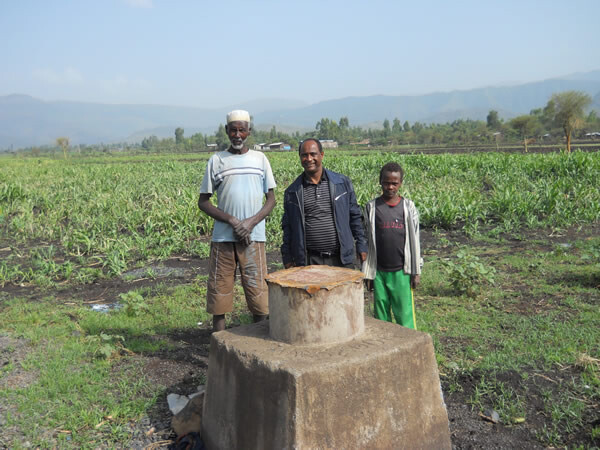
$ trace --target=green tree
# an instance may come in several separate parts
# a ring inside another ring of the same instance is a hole
[[[586,128],[588,132],[596,132],[600,130],[600,118],[597,114],[595,110],[591,110],[585,120],[585,128]]]
[[[535,116],[527,115],[521,115],[511,120],[509,124],[519,135],[523,140],[525,152],[529,151],[528,150],[528,143],[530,143],[529,137],[533,135],[539,128],[539,123]]]
[[[392,131],[393,134],[396,135],[400,134],[402,131],[402,126],[399,119],[398,118],[394,118],[393,120]]]
[[[498,114],[498,112],[494,110],[490,110],[487,116],[487,127],[492,130],[497,130],[501,127],[501,123]]]
[[[584,122],[584,109],[592,102],[591,98],[588,94],[578,91],[567,91],[553,94],[549,102],[554,102],[554,123],[562,128],[566,138],[567,152],[571,152],[571,140],[573,131],[581,127]]]
[[[322,140],[325,139],[337,139],[339,134],[339,127],[337,123],[333,120],[326,118],[322,118],[316,125],[317,135],[318,139]]]
[[[190,146],[192,150],[200,149],[204,149],[205,147],[205,137],[200,132],[191,136],[189,140],[189,146]]]
[[[155,135],[151,135],[153,136],[146,137],[143,139],[141,144],[143,149],[149,150],[155,147],[159,144],[159,140]]]
[[[419,121],[415,122],[411,128],[413,132],[417,135],[422,131],[424,127]]]
[[[551,129],[554,125],[554,118],[556,111],[556,105],[554,100],[550,99],[546,106],[543,109],[541,115],[541,120],[544,125],[547,129]]]
[[[184,143],[184,129],[180,127],[179,127],[175,129],[175,141],[176,145],[180,145]]]
[[[69,138],[67,137],[58,137],[56,140],[56,145],[62,149],[64,158],[66,159],[67,157],[67,150],[69,146],[70,142]]]
[[[220,124],[217,131],[215,135],[215,143],[216,143],[219,150],[226,150],[229,146],[229,138],[225,130],[225,127],[221,124]]]
[[[411,131],[411,129],[410,125],[408,121],[405,121],[403,125],[403,129],[405,133],[406,132]]]
[[[340,142],[340,144],[344,144],[348,142],[349,141],[348,137],[350,129],[348,116],[344,116],[340,118],[338,126],[338,139]]]
[[[383,123],[383,134],[386,138],[387,137],[391,134],[391,129],[389,120],[386,118]]]

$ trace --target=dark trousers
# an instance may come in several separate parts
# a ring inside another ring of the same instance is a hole
[[[308,250],[307,265],[326,265],[345,268],[354,269],[354,263],[346,264],[342,264],[339,254],[335,254],[319,252]]]

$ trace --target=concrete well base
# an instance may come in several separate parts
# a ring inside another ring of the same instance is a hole
[[[226,449],[401,448],[451,449],[447,414],[441,391],[438,371],[431,339],[427,334],[366,317],[364,334],[354,340],[339,344],[298,346],[275,341],[269,338],[269,325],[267,321],[212,334],[207,385],[204,404],[202,438],[209,449]]]
[[[297,267],[272,273],[265,278],[269,287],[270,337],[277,341],[281,341],[290,344],[312,344],[335,343],[347,341],[363,333],[364,329],[364,306],[363,275],[360,271],[324,265]]]

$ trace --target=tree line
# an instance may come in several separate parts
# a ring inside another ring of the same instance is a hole
[[[564,140],[569,151],[573,137],[582,137],[587,133],[600,131],[600,119],[594,110],[586,114],[585,110],[592,103],[589,95],[575,90],[554,94],[545,106],[531,110],[529,114],[521,115],[506,121],[501,118],[496,110],[490,110],[485,121],[466,119],[459,119],[444,124],[401,121],[400,118],[384,119],[382,129],[364,128],[357,126],[351,126],[347,116],[343,116],[337,121],[330,118],[322,118],[317,122],[313,131],[302,133],[297,132],[290,134],[278,131],[274,125],[270,131],[254,130],[247,143],[250,147],[258,143],[284,142],[296,148],[299,141],[311,137],[334,140],[340,145],[352,145],[369,143],[374,146],[399,145],[457,145],[507,143],[521,142],[527,151],[527,146],[534,142],[555,143]],[[230,145],[224,126],[220,125],[213,135],[197,133],[188,138],[184,137],[184,128],[175,129],[175,138],[160,139],[155,136],[145,138],[141,143],[143,149],[159,151],[180,149],[186,151],[202,150],[211,148],[223,150]]]
[[[316,124],[314,130],[307,132],[284,133],[274,126],[268,131],[254,130],[246,143],[250,148],[259,143],[285,142],[295,149],[301,140],[311,137],[337,141],[340,146],[367,144],[375,146],[426,145],[458,145],[522,143],[526,152],[529,145],[534,142],[551,144],[564,141],[569,152],[572,139],[584,137],[586,133],[600,132],[600,118],[594,110],[585,113],[592,101],[589,95],[578,91],[568,91],[553,94],[545,106],[531,110],[529,114],[521,115],[508,120],[501,118],[497,110],[490,110],[485,121],[468,119],[458,119],[444,124],[401,121],[397,116],[391,120],[385,117],[382,128],[375,129],[351,126],[347,115],[337,120],[322,117]],[[177,127],[172,138],[159,138],[153,135],[143,139],[140,145],[122,144],[77,145],[77,153],[88,153],[140,149],[151,152],[186,152],[225,149],[229,146],[229,140],[222,123],[213,134],[196,133],[189,137],[185,137],[183,127]],[[58,137],[54,147],[44,148],[34,147],[23,150],[34,154],[60,152],[67,158],[70,143],[68,137]]]

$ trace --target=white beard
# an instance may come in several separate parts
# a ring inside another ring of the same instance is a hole
[[[241,144],[237,145],[231,144],[232,148],[236,150],[242,150],[246,142],[246,140],[243,140]]]

